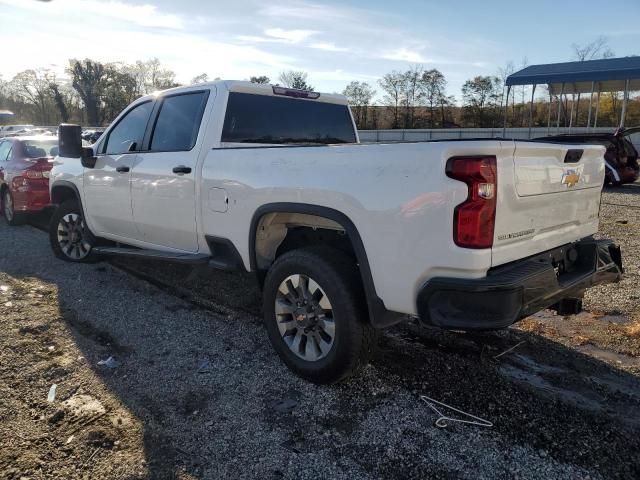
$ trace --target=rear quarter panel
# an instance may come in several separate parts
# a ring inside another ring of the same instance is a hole
[[[486,141],[356,145],[343,146],[213,149],[208,153],[201,167],[201,220],[204,234],[228,238],[236,245],[248,269],[250,264],[249,251],[250,225],[255,212],[262,205],[279,202],[289,202],[329,207],[345,214],[356,226],[364,244],[377,292],[389,310],[412,314],[416,313],[415,300],[417,292],[427,279],[434,276],[453,276],[467,278],[482,278],[491,264],[491,249],[473,250],[458,248],[452,241],[454,207],[467,197],[467,188],[464,183],[445,177],[445,166],[448,158],[458,155],[496,155],[511,160],[512,148],[504,149],[500,141]],[[215,206],[209,205],[210,191],[216,193],[211,197],[220,198],[220,190],[211,189],[223,189],[229,199],[227,212],[219,212]]]

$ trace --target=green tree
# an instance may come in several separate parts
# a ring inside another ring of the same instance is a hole
[[[500,95],[499,91],[500,87],[500,82],[499,78],[492,76],[477,76],[472,79],[466,81],[462,86],[463,106],[463,116],[467,122],[476,127],[484,128],[493,126],[496,118],[498,102]]]
[[[87,123],[92,126],[98,126],[101,118],[100,113],[101,102],[107,84],[109,71],[106,66],[98,62],[88,59],[82,61],[71,60],[70,65],[69,72],[72,77],[72,86],[77,92],[84,104],[87,117]]]
[[[127,67],[117,64],[108,64],[106,67],[106,77],[102,100],[102,108],[100,118],[102,124],[111,122],[125,108],[139,96],[136,87],[136,78],[129,72]]]
[[[69,110],[65,98],[60,90],[60,86],[55,81],[49,82],[49,87],[50,93],[58,110],[62,122],[65,123],[69,122]]]
[[[371,102],[375,94],[375,90],[366,82],[352,81],[347,85],[342,93],[346,96],[348,101],[351,106],[358,128],[366,128],[367,123],[368,109]]]
[[[264,76],[252,76],[250,77],[250,81],[251,83],[262,84],[269,84],[271,79],[267,76],[262,75]]]
[[[308,74],[303,71],[297,71],[291,70],[289,71],[281,72],[278,78],[282,85],[286,87],[309,91],[313,91],[314,87],[308,83]]]

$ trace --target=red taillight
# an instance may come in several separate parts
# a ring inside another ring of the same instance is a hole
[[[39,170],[28,169],[24,171],[24,176],[27,178],[32,179],[36,179],[43,178],[43,171]]]
[[[24,170],[24,177],[31,179],[37,179],[48,178],[48,174],[52,167],[52,163],[49,161],[51,157],[44,157],[40,158],[34,159],[33,158],[34,164],[30,166]]]
[[[497,175],[496,158],[492,156],[484,157],[454,157],[449,159],[446,166],[446,174],[451,178],[465,182],[468,187],[468,195],[466,200],[455,208],[454,217],[454,241],[459,247],[479,249],[491,248],[493,244],[495,221],[497,182]]]

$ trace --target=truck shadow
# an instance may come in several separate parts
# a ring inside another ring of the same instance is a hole
[[[633,196],[636,195],[640,195],[640,181],[631,184],[627,184],[618,186],[608,186],[603,189],[603,193],[615,193]]]
[[[41,278],[57,285],[60,311],[74,341],[108,390],[143,424],[143,440],[149,478],[217,478],[221,476],[275,478],[297,474],[296,460],[315,452],[319,468],[339,459],[344,469],[359,467],[374,477],[399,478],[455,474],[454,470],[430,460],[432,448],[447,448],[458,453],[462,442],[478,450],[462,461],[469,472],[483,457],[483,441],[495,442],[504,448],[525,447],[560,462],[579,466],[609,477],[639,478],[640,467],[635,460],[639,447],[640,380],[635,376],[539,336],[519,331],[467,335],[402,325],[383,334],[377,356],[361,375],[346,383],[331,387],[310,385],[290,374],[274,355],[258,318],[248,313],[234,316],[215,314],[160,292],[101,263],[95,266],[69,266],[51,262],[83,278],[82,302],[77,302],[78,294],[67,282],[54,280],[45,272]],[[452,426],[443,432],[432,425],[437,417],[417,398],[423,394],[492,421],[493,429],[478,433],[474,427]],[[157,309],[131,307],[126,291],[153,299]],[[96,366],[97,360],[113,355],[121,363],[115,370]],[[389,447],[413,458],[410,464],[388,454]],[[19,278],[24,270],[3,266],[4,271]],[[495,355],[521,342],[525,342],[496,360]],[[387,432],[389,437],[382,444],[372,439]],[[109,297],[99,290],[109,286]]]

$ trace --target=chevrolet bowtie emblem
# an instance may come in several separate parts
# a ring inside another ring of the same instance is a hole
[[[580,174],[575,170],[571,169],[566,171],[563,175],[561,183],[567,186],[568,187],[572,187],[578,184],[580,179]]]

